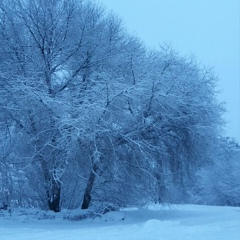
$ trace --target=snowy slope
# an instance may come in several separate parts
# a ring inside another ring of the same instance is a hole
[[[160,239],[169,240],[179,239],[200,240],[217,239],[228,240],[240,240],[240,208],[203,206],[193,205],[183,205],[170,207],[151,206],[146,209],[124,209],[118,212],[111,212],[100,218],[90,219],[75,222],[62,219],[61,213],[54,219],[47,219],[37,220],[32,213],[27,216],[16,210],[11,215],[7,214],[0,216],[0,240],[93,240],[162,240]]]

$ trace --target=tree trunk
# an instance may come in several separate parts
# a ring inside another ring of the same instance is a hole
[[[43,158],[42,160],[42,155],[41,157],[41,161],[40,161],[44,177],[46,190],[47,198],[47,202],[49,210],[56,212],[60,212],[60,205],[61,187],[61,183],[57,182],[53,177],[49,171],[47,164],[47,163]]]
[[[82,204],[81,209],[88,209],[91,201],[91,193],[94,183],[96,176],[97,165],[94,162],[93,167],[91,173],[90,173],[86,188],[85,190]]]
[[[49,210],[56,212],[60,212],[60,202],[61,190],[60,186],[58,186],[57,182],[53,180],[52,184],[52,188],[49,190],[47,190],[48,204]]]

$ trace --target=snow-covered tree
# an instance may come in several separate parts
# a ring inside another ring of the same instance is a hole
[[[240,147],[238,143],[234,140],[229,138],[221,138],[218,145],[218,149],[216,151],[218,154],[218,156],[215,155],[215,159],[209,164],[201,168],[197,174],[198,178],[197,186],[199,191],[197,197],[195,198],[197,202],[217,205],[240,206],[240,183],[239,179],[240,157]]]
[[[16,204],[42,207],[58,212],[62,208],[87,208],[92,204],[104,203],[122,205],[155,201],[162,202],[171,200],[180,201],[186,193],[199,167],[212,160],[209,154],[220,133],[222,107],[217,103],[214,88],[215,78],[211,72],[200,68],[195,61],[181,57],[169,48],[163,48],[158,51],[148,51],[138,39],[128,34],[117,16],[105,13],[103,8],[90,1],[64,0],[55,1],[39,0],[2,0],[0,4],[0,37],[1,45],[0,80],[0,117],[1,121],[0,128],[3,138],[0,143],[4,150],[1,156],[1,180],[6,168],[11,166],[11,173],[6,179],[13,188],[11,198]]]

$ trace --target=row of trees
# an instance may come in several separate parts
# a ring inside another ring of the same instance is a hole
[[[181,57],[168,46],[163,47],[158,51],[150,51],[136,38],[128,34],[120,21],[116,16],[106,13],[103,8],[89,1],[71,0],[1,0],[0,5],[0,40],[1,44],[0,65],[0,184],[0,196],[9,204],[40,207],[58,212],[62,208],[87,208],[92,204],[106,203],[115,205],[140,204],[150,201],[162,202],[171,200],[177,202],[184,200],[189,189],[193,189],[197,170],[211,162],[217,156],[216,147],[220,134],[222,107],[216,100],[214,89],[216,80],[211,71],[201,68],[194,60]]]

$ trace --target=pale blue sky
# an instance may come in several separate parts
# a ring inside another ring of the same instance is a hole
[[[111,10],[121,18],[127,27],[130,33],[136,35],[146,43],[146,45],[152,48],[157,48],[159,44],[166,42],[171,43],[171,46],[184,55],[192,55],[196,57],[198,61],[209,67],[213,66],[219,79],[219,89],[223,90],[219,97],[220,101],[226,101],[227,112],[224,119],[227,121],[226,129],[227,135],[236,139],[240,142],[240,0],[97,0],[106,6],[108,10]]]

